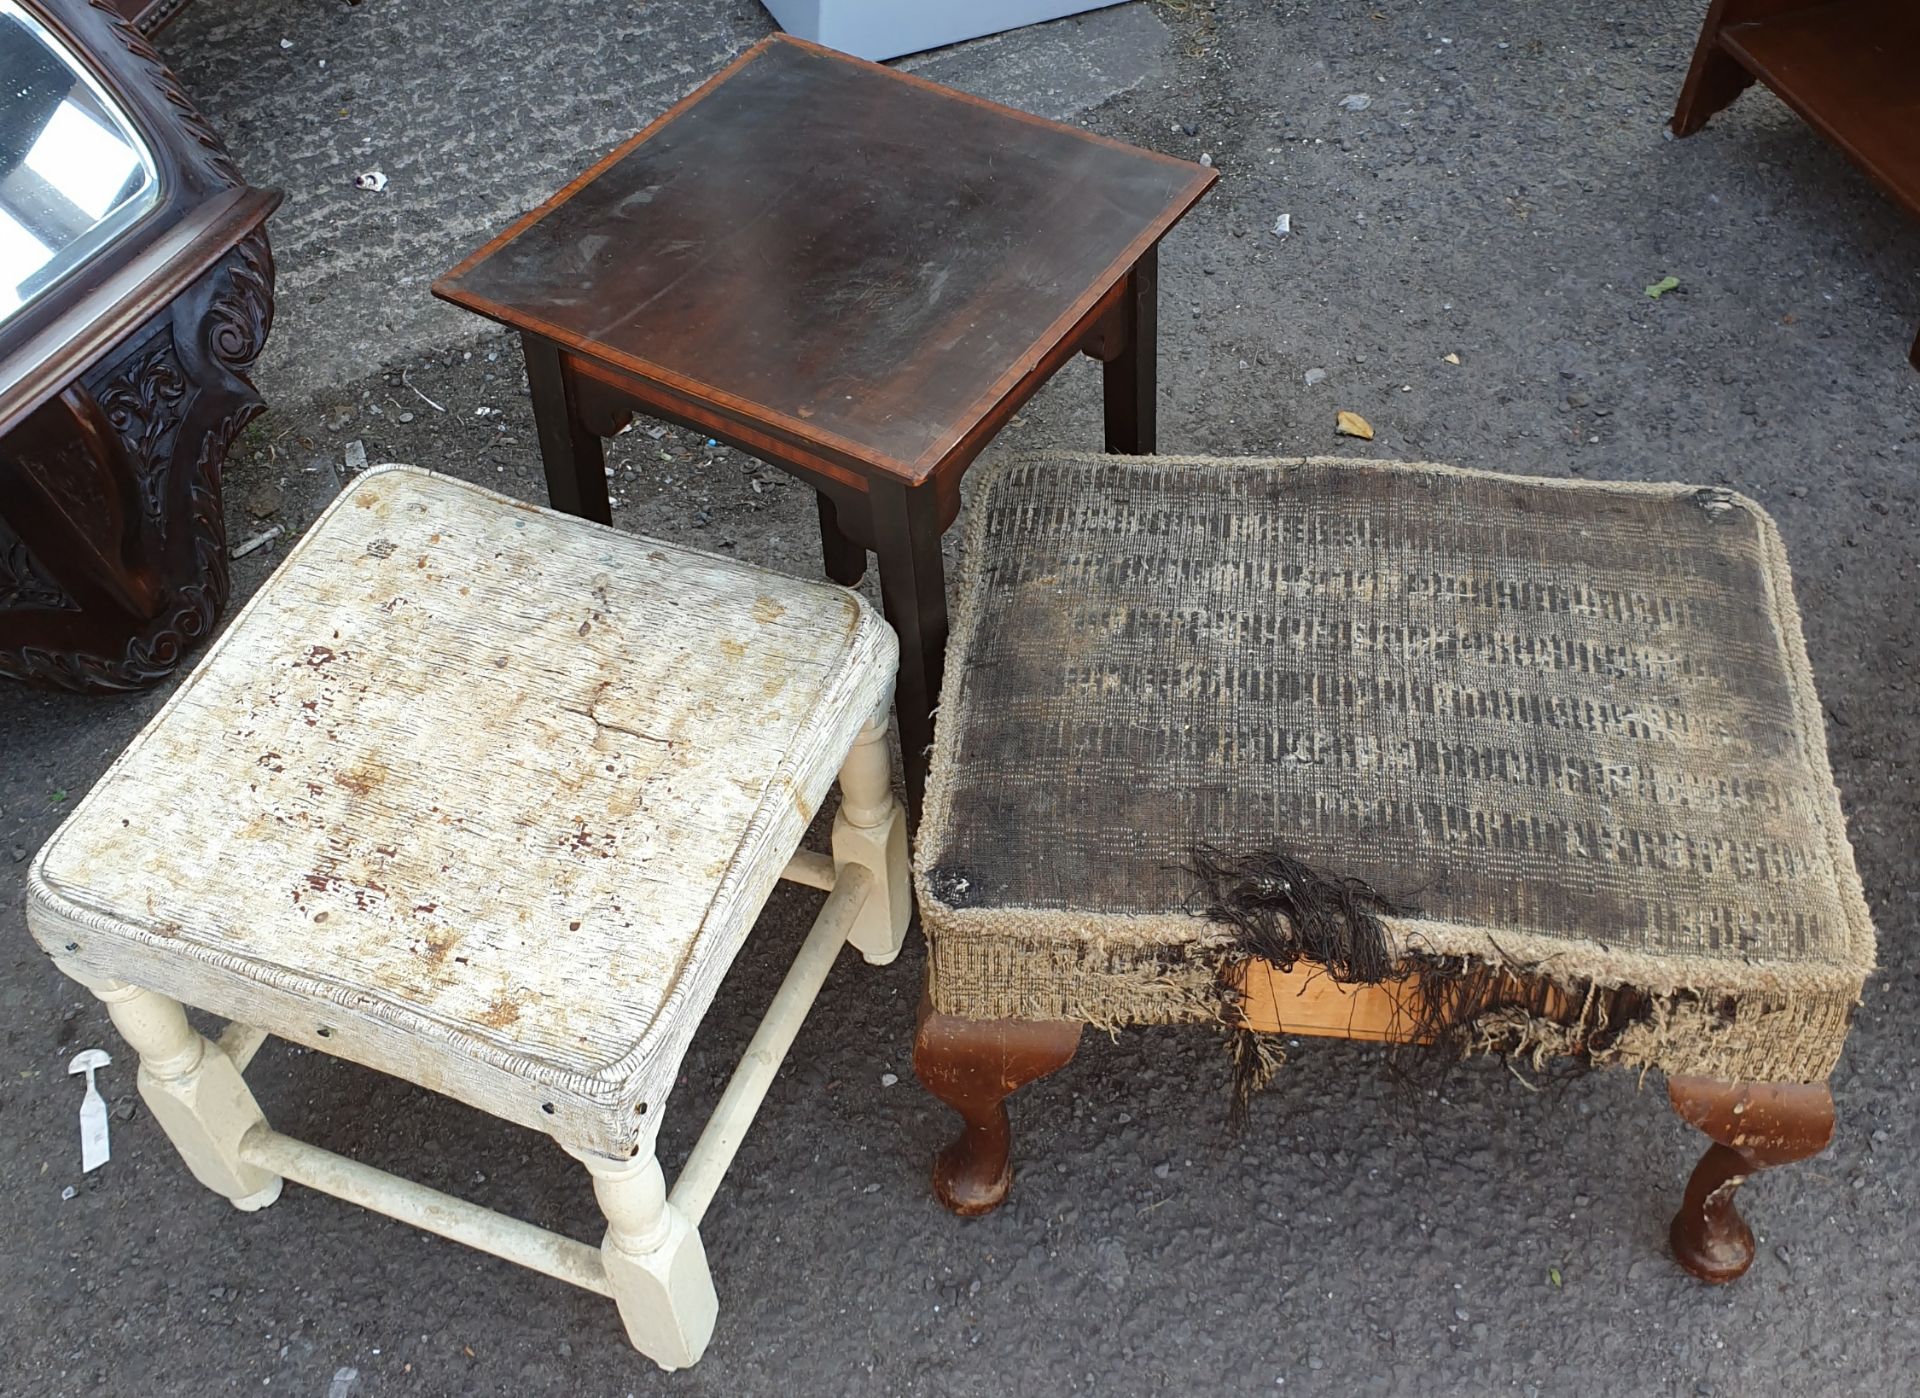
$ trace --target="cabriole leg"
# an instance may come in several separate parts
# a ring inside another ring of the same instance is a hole
[[[866,867],[874,874],[874,887],[859,912],[847,939],[871,965],[887,965],[899,955],[912,911],[905,816],[893,797],[887,742],[885,706],[863,726],[839,773],[842,800],[834,822],[832,838],[833,859],[837,871],[854,864]]]
[[[106,983],[89,986],[106,1005],[117,1030],[139,1056],[138,1087],[143,1101],[197,1180],[246,1212],[270,1206],[280,1195],[282,1178],[241,1160],[241,1139],[265,1118],[228,1054],[192,1029],[179,1002],[136,986]]]
[[[1751,1266],[1755,1250],[1753,1233],[1734,1205],[1734,1193],[1756,1172],[1816,1155],[1831,1142],[1835,1119],[1833,1100],[1827,1084],[1730,1083],[1696,1076],[1669,1079],[1669,1097],[1678,1115],[1714,1140],[1690,1177],[1682,1207],[1671,1224],[1670,1239],[1676,1260],[1692,1275],[1710,1283],[1725,1283],[1740,1277]]]
[[[1083,1025],[1070,1021],[974,1020],[938,1014],[923,997],[914,1049],[914,1070],[927,1090],[963,1116],[963,1132],[938,1154],[932,1173],[935,1194],[950,1211],[965,1216],[988,1213],[1004,1200],[1011,1186],[1010,1125],[1004,1100],[1017,1089],[1064,1066],[1076,1052]]]
[[[717,1300],[698,1230],[667,1200],[663,1174],[650,1150],[628,1161],[577,1153],[592,1176],[595,1193],[609,1226],[601,1246],[602,1261],[631,1344],[664,1370],[689,1367],[699,1359],[711,1337],[717,1314]]]

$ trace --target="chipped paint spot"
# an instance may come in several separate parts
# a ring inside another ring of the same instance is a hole
[[[390,774],[387,767],[374,758],[365,757],[351,767],[335,774],[334,779],[336,785],[358,796],[365,797],[386,782]]]
[[[460,934],[448,929],[434,929],[419,936],[411,945],[411,949],[433,969],[439,969],[460,940]],[[466,964],[463,957],[461,963]]]
[[[505,1028],[517,1022],[520,1016],[519,1006],[511,996],[501,995],[494,998],[486,1008],[477,1015],[477,1022],[484,1027],[498,1029]]]
[[[586,829],[584,822],[577,822],[578,828],[570,834],[561,837],[560,844],[564,847],[587,853],[592,853],[604,858],[613,854],[617,844],[616,836],[610,832],[593,832]]]

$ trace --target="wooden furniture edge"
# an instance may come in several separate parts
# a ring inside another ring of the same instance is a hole
[[[968,94],[778,32],[756,44],[552,196],[431,283],[432,295],[516,331],[536,334],[563,348],[579,361],[596,360],[664,392],[722,407],[746,427],[789,435],[799,446],[830,453],[917,486],[935,474],[955,452],[992,437],[980,425],[1005,407],[1023,381],[1041,372],[1051,359],[1055,371],[1079,346],[1061,352],[1061,343],[1103,317],[1134,266],[1175,227],[1219,179],[1218,171]],[[566,202],[573,195],[775,43],[791,45],[896,78],[994,112],[1193,172],[1188,182],[1062,313],[1031,341],[993,383],[912,461],[896,458],[778,410],[731,393],[456,285],[459,278]]]
[[[239,186],[197,207],[107,279],[0,361],[0,436],[12,430],[34,410],[53,397],[143,323],[161,311],[266,218],[281,203],[281,192]]]

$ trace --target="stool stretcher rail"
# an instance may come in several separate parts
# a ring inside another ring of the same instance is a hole
[[[841,949],[864,902],[877,888],[872,873],[861,865],[844,867],[679,1175],[669,1198],[697,1228]]]
[[[782,871],[779,877],[784,880],[797,883],[824,891],[831,891],[835,886],[835,864],[830,856],[801,849],[794,854]]]
[[[241,1157],[248,1163],[321,1192],[345,1200],[603,1296],[613,1296],[602,1266],[598,1249],[347,1158],[259,1125],[249,1132],[240,1146]]]
[[[240,1144],[240,1157],[250,1165],[604,1296],[613,1296],[598,1249],[261,1126],[252,1129]],[[832,861],[824,857],[831,891],[682,1170],[670,1202],[697,1228],[734,1158],[785,1057],[847,939],[859,911],[878,886],[870,870],[851,864],[832,879]],[[222,1038],[251,1057],[265,1034],[237,1024]]]
[[[244,1072],[269,1036],[267,1030],[235,1021],[229,1024],[219,1038],[219,1046],[233,1062],[236,1068]]]

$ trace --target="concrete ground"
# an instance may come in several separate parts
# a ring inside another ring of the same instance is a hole
[[[882,972],[848,961],[834,975],[704,1229],[723,1309],[709,1356],[692,1372],[665,1378],[630,1352],[601,1300],[299,1189],[249,1218],[191,1184],[137,1099],[125,1057],[103,1081],[116,1112],[113,1162],[81,1177],[65,1059],[81,1045],[120,1046],[100,1008],[51,970],[22,924],[24,861],[163,698],[8,694],[0,739],[0,1391],[16,1395],[279,1392],[309,1395],[761,1393],[1882,1394],[1914,1392],[1920,1337],[1916,1284],[1916,884],[1920,382],[1903,358],[1920,312],[1920,231],[1774,99],[1752,94],[1689,142],[1664,138],[1702,0],[1145,0],[915,61],[929,75],[1174,154],[1210,154],[1224,179],[1163,248],[1162,445],[1169,450],[1421,457],[1528,473],[1728,483],[1761,499],[1784,527],[1883,961],[1834,1084],[1842,1123],[1829,1153],[1750,1185],[1742,1199],[1763,1243],[1752,1274],[1722,1290],[1692,1283],[1664,1256],[1664,1226],[1702,1142],[1669,1113],[1659,1083],[1600,1073],[1538,1088],[1495,1061],[1460,1068],[1437,1097],[1408,1097],[1368,1046],[1304,1043],[1237,1136],[1227,1129],[1227,1059],[1205,1031],[1090,1036],[1074,1065],[1016,1099],[1019,1179],[1008,1207],[963,1224],[930,1201],[925,1167],[952,1120],[914,1085],[906,1059],[922,964],[918,946]],[[516,344],[427,297],[429,279],[769,28],[756,4],[197,0],[162,44],[253,180],[289,191],[274,225],[281,317],[258,377],[271,406],[229,466],[229,528],[236,542],[276,523],[298,532],[339,485],[348,443],[542,498]],[[592,1198],[572,1161],[524,1131],[349,1066],[271,1045],[254,1070],[265,1110],[283,1129],[582,1237],[598,1236]],[[811,503],[799,485],[683,433],[615,443],[620,525],[810,574],[816,566]],[[813,896],[778,893],[695,1046],[661,1140],[672,1172],[809,919]],[[1003,447],[1098,443],[1096,373],[1073,366],[1004,434]],[[285,540],[236,564],[241,595],[272,569]],[[1336,408],[1372,419],[1372,445],[1333,436]],[[382,195],[352,187],[367,168],[389,175]],[[1671,274],[1680,288],[1656,302],[1641,288]]]

